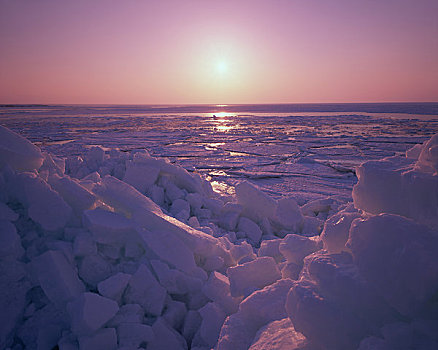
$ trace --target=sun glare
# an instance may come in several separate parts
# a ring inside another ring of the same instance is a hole
[[[222,61],[221,61],[216,64],[216,69],[219,74],[225,74],[228,70],[228,66],[226,62]]]

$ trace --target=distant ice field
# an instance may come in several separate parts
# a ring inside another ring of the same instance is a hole
[[[365,161],[390,156],[404,152],[413,145],[425,141],[438,131],[438,103],[414,104],[393,104],[236,105],[144,106],[0,106],[0,124],[24,136],[45,150],[60,156],[83,154],[83,149],[95,145],[127,151],[146,149],[154,156],[165,157],[191,171],[196,171],[209,178],[216,190],[225,193],[233,193],[233,185],[243,179],[248,179],[276,198],[292,195],[302,204],[309,200],[334,195],[350,198],[352,187],[356,183],[355,167]]]

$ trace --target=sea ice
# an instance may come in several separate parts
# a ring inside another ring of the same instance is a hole
[[[288,234],[281,242],[279,246],[279,250],[281,254],[285,257],[288,262],[294,263],[298,265],[301,265],[304,257],[319,249],[320,247],[320,243],[319,239],[315,239],[302,236],[294,234]]]
[[[160,259],[168,263],[173,267],[181,271],[191,274],[197,269],[193,254],[183,241],[182,241],[175,235],[169,232],[164,231],[160,232],[159,231],[151,232],[147,230],[139,230],[139,234],[145,245],[151,249]]]
[[[244,181],[239,183],[236,187],[236,196],[238,203],[242,205],[243,209],[243,213],[246,217],[250,218],[256,222],[261,221],[263,218],[274,219],[276,214],[277,202],[272,198],[267,195],[258,188],[252,184],[246,181]]]
[[[276,261],[278,264],[284,258],[279,249],[279,246],[283,240],[279,239],[274,238],[276,239],[263,240],[260,245],[260,247],[258,251],[258,255],[259,257],[264,256],[269,256],[273,257]]]
[[[59,193],[67,204],[69,204],[76,214],[80,217],[83,211],[89,209],[94,209],[97,199],[95,195],[82,186],[76,181],[67,176],[60,177],[59,175],[55,174],[49,177],[49,183],[53,189]]]
[[[21,173],[16,176],[11,184],[10,189],[15,191],[18,200],[24,204],[28,209],[28,214],[30,218],[41,225],[44,230],[54,231],[60,229],[65,226],[70,219],[72,214],[72,209],[63,199],[59,194],[55,191],[41,178],[32,173]]]
[[[203,293],[210,299],[222,308],[223,311],[228,315],[236,312],[238,308],[239,302],[239,298],[235,298],[231,296],[230,289],[230,284],[228,278],[224,275],[218,272],[214,271],[210,275],[207,282],[204,285],[202,289]]]
[[[39,148],[34,145],[26,139],[6,128],[0,125],[0,168],[3,168],[7,164],[12,167],[12,169],[19,171],[30,171],[41,168],[44,159]]]
[[[104,328],[91,335],[83,335],[78,337],[79,347],[80,350],[117,350],[117,336],[115,328]]]
[[[133,222],[120,214],[97,208],[98,209],[84,211],[83,216],[83,224],[92,234],[95,241],[104,244],[118,244],[125,242],[130,235],[134,233]]]
[[[356,349],[361,339],[365,336],[376,331],[383,323],[395,320],[398,316],[362,277],[350,254],[345,252],[338,254],[328,254],[324,251],[319,251],[305,258],[303,269],[299,280],[294,282],[287,296],[286,309],[296,331],[300,332],[311,342],[324,349]]]
[[[98,170],[105,158],[105,152],[103,148],[99,146],[94,146],[90,148],[89,148],[85,155],[85,160],[87,164],[87,166],[90,170],[92,172]]]
[[[102,327],[114,316],[115,316],[119,308],[116,302],[110,299],[106,298],[94,293],[86,292],[81,295],[67,305],[67,310],[71,317],[71,330],[77,335],[90,335]]]
[[[145,343],[150,342],[154,338],[154,334],[151,327],[147,325],[143,324],[129,323],[122,323],[117,327],[118,343],[119,347],[130,347],[135,350]]]
[[[5,204],[1,202],[0,203],[0,220],[15,221],[18,219],[19,215],[12,210]]]
[[[299,206],[294,198],[284,198],[280,200],[279,199],[275,214],[275,219],[283,228],[293,232],[300,232],[302,228],[303,222],[303,217]]]
[[[140,305],[136,304],[128,304],[121,305],[117,313],[108,323],[108,327],[117,327],[122,324],[138,324],[143,323],[144,317],[144,311]]]
[[[87,255],[80,261],[78,269],[78,273],[82,280],[94,288],[96,287],[98,283],[104,280],[110,276],[112,271],[111,265],[108,261],[98,254],[93,255]]]
[[[221,196],[214,193],[209,183],[166,160],[151,158],[147,152],[124,152],[94,147],[81,156],[61,159],[49,154],[32,153],[33,146],[13,133],[8,150],[0,138],[0,225],[2,246],[0,250],[0,305],[5,311],[0,323],[0,348],[53,348],[57,345],[62,350],[91,349],[218,349],[353,349],[437,347],[435,294],[438,289],[437,182],[437,136],[410,150],[405,155],[365,163],[358,168],[359,180],[353,193],[355,209],[346,196],[323,197],[324,176],[342,185],[353,184],[354,176],[343,168],[313,160],[313,155],[303,156],[291,163],[262,165],[270,171],[255,170],[262,158],[252,165],[245,159],[231,166],[250,168],[241,171],[257,181],[265,181],[261,177],[287,172],[297,175],[302,170],[311,171],[318,196],[290,193],[272,198],[252,183],[236,181],[236,195]],[[304,152],[323,141],[309,142],[310,131],[297,151]],[[284,146],[261,145],[259,152],[271,152],[273,146],[286,153]],[[329,163],[328,149],[315,152]],[[227,145],[241,150],[242,144]],[[17,164],[10,154],[17,154]]]
[[[0,308],[2,311],[0,315],[0,348],[5,348],[9,345],[12,344],[16,327],[20,325],[27,303],[27,293],[31,286],[31,284],[28,278],[25,264],[13,259],[5,259],[0,256]]]
[[[65,303],[75,298],[85,291],[85,288],[83,284],[79,279],[77,274],[62,252],[50,250],[35,258],[32,262],[32,264],[39,282],[48,299],[60,307],[63,307]]]
[[[124,176],[123,181],[131,185],[135,188],[140,192],[144,193],[152,187],[157,179],[160,171],[159,167],[150,166],[137,162],[127,161],[126,166],[126,171]]]
[[[125,295],[125,299],[127,303],[134,303],[141,305],[147,313],[156,316],[160,316],[162,312],[166,296],[166,290],[160,285],[147,267],[142,264],[130,279]]]
[[[219,307],[213,302],[210,302],[200,309],[199,310],[202,319],[201,324],[199,330],[200,337],[204,340],[208,347],[212,347],[216,344],[223,322],[225,321],[226,315],[223,310]]]
[[[120,304],[121,298],[124,291],[131,277],[131,275],[119,272],[105,280],[100,282],[97,286],[99,293],[103,296],[110,299],[114,300]]]
[[[303,335],[298,332],[296,332],[289,318],[285,318],[285,319],[273,321],[259,330],[256,335],[253,342],[249,348],[249,350],[296,350],[303,349],[306,344],[307,344],[306,339]]]
[[[166,349],[183,350],[187,350],[187,344],[184,338],[177,332],[168,326],[165,320],[160,316],[155,322],[152,327],[154,338],[149,342],[147,346],[148,350],[159,350]]]
[[[429,139],[430,140],[425,141],[422,147],[421,151],[418,156],[418,160],[415,165],[415,167],[420,169],[423,172],[432,174],[437,176],[438,168],[438,134],[436,134]]]
[[[179,301],[171,300],[166,303],[165,312],[163,313],[163,317],[171,328],[178,330],[181,330],[184,322],[185,317],[187,313],[187,309],[185,303]]]
[[[324,228],[321,234],[321,240],[323,241],[324,249],[331,253],[339,253],[344,250],[349,250],[345,246],[349,236],[349,231],[351,224],[353,220],[360,217],[360,214],[356,212],[348,212],[344,210],[335,214],[328,219],[325,223]]]
[[[75,235],[73,243],[73,253],[75,257],[82,257],[88,255],[95,255],[97,252],[97,248],[96,244],[91,235],[89,232],[83,231],[85,232],[80,232],[79,234]]]
[[[242,301],[240,305],[237,313],[233,314],[227,318],[221,330],[218,342],[216,346],[217,350],[244,350],[249,348],[257,332],[260,328],[273,321],[283,319],[287,316],[285,308],[286,296],[292,286],[292,280],[286,279],[282,279],[269,286],[257,291]]]
[[[239,220],[237,229],[244,232],[252,244],[257,245],[259,242],[261,238],[262,234],[262,232],[260,228],[256,223],[249,219],[245,217],[241,217]]]
[[[6,257],[16,259],[23,255],[24,251],[22,246],[20,237],[17,233],[16,227],[11,222],[4,220],[0,220],[0,259],[5,259]]]
[[[428,141],[424,143],[418,160],[401,156],[396,156],[377,161],[370,161],[362,164],[357,170],[358,182],[355,186],[352,193],[355,206],[360,209],[372,214],[389,213],[401,215],[436,228],[438,227],[438,175],[435,170],[438,139],[437,134]]]
[[[230,267],[227,272],[229,277],[231,295],[235,297],[242,296],[247,296],[256,290],[273,283],[282,277],[275,261],[272,257],[259,257],[252,261],[234,267]]]
[[[389,304],[402,314],[406,316],[413,316],[427,307],[438,289],[438,234],[422,225],[416,223],[409,219],[394,214],[382,214],[363,221],[359,220],[354,221],[351,228],[349,240],[347,244],[351,250],[356,264],[363,275],[385,299]]]

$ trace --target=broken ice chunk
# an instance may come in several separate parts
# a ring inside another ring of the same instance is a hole
[[[254,339],[253,343],[248,350],[264,350],[268,349],[273,350],[298,350],[303,348],[307,343],[306,338],[300,333],[295,331],[294,327],[289,318],[274,321],[259,330]]]
[[[281,274],[274,259],[271,257],[259,257],[259,258],[241,265],[229,268],[228,273],[230,284],[231,295],[235,297],[240,296],[246,296],[250,294],[254,291],[273,283],[277,280],[281,278]]]
[[[325,249],[330,253],[339,253],[344,250],[346,250],[345,244],[348,239],[349,231],[352,221],[360,216],[360,214],[356,212],[354,213],[350,213],[342,211],[332,216],[325,222],[323,231],[321,237]]]
[[[124,176],[123,181],[131,185],[135,188],[140,192],[145,193],[148,189],[152,187],[157,179],[160,171],[159,167],[156,167],[144,164],[140,162],[126,161],[126,171]]]
[[[94,293],[87,292],[82,294],[73,301],[68,304],[67,309],[71,317],[71,330],[77,335],[87,335],[93,333],[105,325],[117,312],[119,308],[116,302],[110,299],[106,298]]]
[[[81,257],[87,255],[93,255],[97,253],[97,249],[96,244],[89,233],[87,232],[81,232],[75,236],[73,244],[73,254],[77,257]]]
[[[239,219],[239,217],[242,212],[242,206],[238,204],[228,203],[224,205],[220,211],[219,218],[219,225],[227,230],[235,230],[237,224]]]
[[[43,162],[43,157],[39,148],[34,145],[26,139],[6,128],[0,125],[0,168],[1,168],[8,164],[15,170],[22,171],[31,171],[40,168]]]
[[[237,262],[241,260],[243,258],[248,256],[252,258],[256,257],[253,251],[253,247],[248,243],[245,240],[244,242],[240,242],[242,243],[238,245],[232,245],[230,251],[231,254],[233,259]]]
[[[10,222],[4,220],[0,220],[0,258],[4,258],[8,257],[14,259],[20,257],[24,252],[21,242],[20,236],[17,233],[16,227]]]
[[[418,157],[418,161],[417,161],[415,166],[420,169],[424,172],[433,174],[437,174],[438,170],[438,134],[436,134],[427,141],[422,145],[422,149]]]
[[[310,201],[301,207],[301,211],[304,215],[313,217],[317,215],[322,212],[325,213],[329,212],[330,209],[336,204],[334,199],[329,197],[327,198],[318,199]]]
[[[63,253],[59,251],[47,251],[47,252],[35,258],[32,262],[42,288],[49,299],[57,305],[61,307],[67,302],[84,292],[85,288],[83,284],[79,279],[73,268],[68,262]]]
[[[116,274],[99,283],[97,287],[100,294],[103,296],[116,301],[116,302],[120,303],[122,295],[131,277],[131,275],[120,272]]]
[[[92,146],[85,155],[85,160],[87,164],[87,166],[91,171],[95,171],[99,169],[103,162],[105,157],[105,152],[103,148],[99,146]]]
[[[354,260],[362,274],[384,298],[388,303],[402,314],[407,316],[414,315],[432,302],[436,294],[438,283],[438,237],[436,232],[407,218],[391,214],[382,214],[365,220],[355,220],[352,224],[350,231],[350,237],[347,243],[352,252]]]
[[[174,202],[176,200],[184,197],[184,192],[178,187],[170,180],[166,182],[164,186],[165,190],[165,193],[167,198],[170,202]]]
[[[145,230],[139,230],[140,237],[142,238],[144,243],[162,260],[179,270],[190,274],[197,268],[193,254],[181,240],[175,235],[166,231],[160,232],[152,232]]]
[[[210,274],[208,281],[205,284],[202,289],[203,293],[210,299],[219,305],[227,315],[234,313],[237,311],[240,299],[236,298],[233,298],[230,293],[230,285],[229,281],[227,277],[218,272],[215,271]]]
[[[89,229],[92,234],[94,239],[99,243],[108,244],[121,243],[125,242],[130,235],[134,232],[132,221],[117,213],[110,212],[102,209],[97,208],[97,209],[85,211],[83,215],[83,222],[85,227]]]
[[[132,324],[133,323],[143,323],[144,317],[144,311],[140,305],[136,304],[123,304],[120,308],[116,315],[108,322],[108,327],[116,327],[121,324],[126,323]]]
[[[321,245],[319,240],[298,235],[294,234],[288,234],[282,241],[280,245],[279,244],[279,249],[282,254],[289,262],[293,262],[301,266],[304,257],[315,251],[319,249]]]
[[[226,315],[223,310],[219,307],[213,302],[210,302],[200,309],[199,312],[201,314],[202,320],[201,325],[199,331],[202,338],[206,343],[210,347],[214,347],[217,341],[223,322],[225,321]]]
[[[117,350],[117,336],[116,332],[114,328],[105,328],[100,330],[94,334],[89,336],[81,336],[78,338],[79,346],[80,350]]]
[[[201,323],[202,319],[198,311],[194,310],[189,310],[185,318],[182,333],[188,344],[190,344],[192,339],[196,332],[198,330]]]
[[[295,232],[299,232],[302,228],[303,222],[303,217],[300,208],[294,198],[290,197],[291,198],[284,198],[278,201],[278,205],[276,209],[275,221],[282,226],[282,228]]]
[[[111,272],[111,265],[103,258],[99,255],[88,255],[83,258],[79,265],[79,276],[87,283],[94,288],[101,281],[105,279],[110,276]]]
[[[170,214],[171,212],[174,216],[176,215],[182,211],[186,211],[186,212],[190,213],[190,206],[188,202],[182,199],[176,199],[172,204],[170,208]]]
[[[249,219],[245,217],[241,217],[239,220],[238,226],[238,230],[246,233],[246,235],[253,244],[258,244],[261,238],[262,234],[262,232],[260,228],[256,223]]]
[[[258,251],[258,255],[259,257],[264,256],[269,256],[273,257],[276,261],[278,264],[282,259],[283,261],[283,256],[280,252],[279,250],[279,246],[282,241],[281,239],[272,239],[268,240],[263,240],[260,245],[260,247]]]
[[[215,238],[194,229],[182,223],[174,218],[164,214],[160,208],[153,201],[136,190],[131,186],[111,176],[108,176],[103,179],[103,184],[93,191],[106,202],[133,219],[138,224],[152,232],[167,232],[179,238],[191,251],[205,257],[213,255],[218,255],[224,258],[227,263],[230,260],[228,251],[226,251],[221,243]]]
[[[148,343],[147,350],[161,350],[165,349],[180,350],[187,350],[187,344],[184,338],[180,334],[170,327],[162,317],[159,317],[155,322],[152,327],[154,333],[154,337],[152,341]]]
[[[255,292],[241,302],[237,313],[233,314],[227,318],[221,330],[218,342],[216,348],[218,350],[245,350],[249,348],[258,330],[265,325],[275,320],[283,319],[287,317],[285,306],[287,295],[294,282],[288,279],[282,279],[269,286]]]
[[[171,300],[166,303],[166,309],[163,315],[163,317],[166,321],[168,325],[175,329],[180,329],[183,324],[184,319],[187,312],[187,309],[185,303],[179,301]]]
[[[150,262],[158,278],[160,283],[169,293],[176,294],[183,294],[196,291],[200,289],[202,285],[203,281],[200,279],[195,277],[189,276],[178,270],[172,269],[171,270],[167,264],[159,260],[151,260]]]
[[[1,202],[0,203],[0,220],[16,221],[18,219],[19,215],[16,213],[5,204]]]
[[[275,200],[264,193],[258,188],[254,185],[246,181],[241,182],[235,187],[237,200],[239,204],[243,205],[243,214],[247,217],[252,219],[257,222],[261,221],[265,217],[271,219],[275,218],[275,214],[277,203]]]
[[[154,338],[154,334],[151,327],[147,325],[143,324],[127,323],[122,323],[117,327],[117,331],[119,343],[119,347],[130,347],[133,349],[137,349],[143,343],[149,342]]]
[[[203,264],[203,269],[207,271],[211,271],[220,270],[224,265],[224,260],[222,257],[218,256],[211,256],[206,259],[204,265]]]
[[[42,179],[34,174],[28,173],[21,173],[15,178],[14,185],[16,190],[15,194],[18,194],[19,200],[26,206],[28,206],[28,214],[30,218],[41,225],[43,229],[52,231],[57,230],[65,226],[71,217],[72,213],[72,209],[63,199],[58,193],[51,189],[51,187]]]
[[[189,203],[192,210],[192,211],[196,213],[199,209],[201,209],[203,203],[203,199],[201,195],[198,193],[188,193],[186,197],[186,199]]]
[[[436,169],[438,162],[438,133],[424,144],[418,161],[401,156],[388,157],[382,160],[365,162],[357,168],[358,183],[354,186],[352,194],[355,207],[372,214],[389,213],[396,214],[411,218],[420,223],[428,225],[434,228],[438,228],[438,185]]]
[[[141,305],[147,313],[156,316],[162,315],[161,314],[166,296],[166,290],[160,285],[147,267],[142,264],[131,278],[125,293],[125,300],[129,303],[135,303]]]
[[[164,190],[163,188],[156,185],[153,185],[150,191],[150,197],[155,203],[161,207],[163,207],[165,203],[164,194]]]
[[[84,210],[91,209],[95,207],[97,198],[96,196],[73,179],[67,176],[60,177],[56,174],[49,177],[49,182],[53,189],[59,193],[63,198],[72,208],[76,214],[80,216]]]
[[[200,228],[200,224],[196,216],[193,216],[189,218],[188,223],[190,226],[196,229]]]

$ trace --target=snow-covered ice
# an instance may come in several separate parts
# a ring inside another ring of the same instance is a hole
[[[391,143],[376,149],[374,159],[369,148],[360,166],[346,150],[343,155],[352,162],[327,163],[335,142],[306,133],[296,136],[301,156],[274,164],[269,152],[291,154],[279,140],[270,144],[266,135],[258,148],[248,140],[240,144],[227,140],[203,150],[211,161],[227,150],[245,164],[241,151],[248,153],[248,164],[233,165],[234,160],[222,163],[222,170],[237,176],[220,184],[214,181],[221,177],[193,171],[182,158],[180,165],[154,156],[158,149],[176,152],[177,148],[159,146],[157,139],[145,140],[151,151],[132,149],[116,150],[114,144],[97,145],[99,140],[109,142],[108,135],[86,136],[95,145],[84,150],[74,144],[46,145],[43,152],[21,136],[1,126],[0,137],[0,297],[0,348],[11,349],[139,349],[304,349],[311,350],[352,349],[438,348],[438,310],[436,299],[438,288],[438,209],[437,136],[396,141],[404,146],[398,149]],[[275,182],[279,173],[319,177],[325,186],[330,183],[329,197],[320,187],[307,196],[304,188],[277,192],[288,181]],[[131,132],[125,140],[126,144],[139,145]],[[358,177],[351,196],[347,193],[355,183],[354,166]],[[412,140],[424,143],[406,149]],[[389,140],[374,139],[375,144]]]

